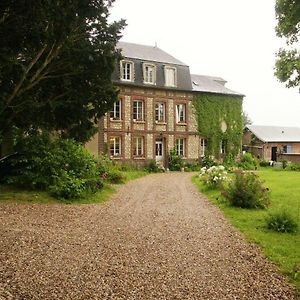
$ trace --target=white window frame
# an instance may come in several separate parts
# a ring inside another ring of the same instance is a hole
[[[165,112],[166,106],[164,102],[157,102],[155,105],[155,121],[158,122],[165,122],[166,113]]]
[[[143,157],[144,155],[144,137],[134,137],[133,142],[134,149],[133,150],[133,156],[138,157]]]
[[[183,138],[177,138],[176,141],[176,153],[179,157],[180,156],[184,157],[185,155],[185,139]]]
[[[144,84],[150,84],[155,85],[156,83],[156,66],[152,64],[146,63],[144,63],[143,66],[143,70]]]
[[[177,104],[176,107],[176,123],[185,123],[186,121],[186,105],[184,104]]]
[[[122,81],[133,82],[134,74],[134,64],[132,61],[126,60],[121,60],[120,63],[120,78]],[[129,70],[128,68],[129,66]]]
[[[118,101],[114,102],[113,108],[110,113],[110,119],[113,120],[120,120],[122,119],[121,115],[122,109],[121,104],[122,104],[121,100],[116,100]]]
[[[176,67],[170,66],[165,66],[164,68],[165,82],[165,86],[172,87],[176,87],[177,85],[177,71]]]
[[[109,142],[109,152],[111,157],[116,157],[121,156],[121,137],[117,136],[111,136]]]
[[[220,154],[225,154],[226,152],[226,140],[224,139],[222,139],[220,147]]]
[[[133,103],[133,120],[136,121],[144,121],[144,101],[142,100],[134,100]]]
[[[201,147],[200,150],[201,148],[200,152],[201,150],[200,154],[202,158],[203,156],[204,158],[205,154],[207,147],[207,139],[203,138],[200,139],[200,144]]]

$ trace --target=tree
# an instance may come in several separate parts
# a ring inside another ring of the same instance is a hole
[[[112,105],[117,99],[118,91],[112,84],[111,77],[116,61],[120,57],[120,53],[116,48],[116,44],[120,37],[120,33],[125,25],[124,19],[118,22],[108,23],[109,10],[114,0],[72,0],[68,1],[36,0],[3,0],[0,5],[0,141],[11,135],[11,129],[15,128],[24,131],[34,128],[44,128],[48,130],[56,130],[67,136],[83,142],[88,140],[93,132],[97,119],[110,109]]]
[[[277,0],[275,9],[276,13],[277,23],[276,31],[278,36],[286,38],[287,49],[282,48],[278,51],[277,56],[275,67],[275,74],[281,82],[285,82],[287,87],[295,87],[300,86],[300,54],[299,49],[292,48],[293,45],[299,45],[300,25],[300,4],[299,0]]]

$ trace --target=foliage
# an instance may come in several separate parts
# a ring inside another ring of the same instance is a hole
[[[93,156],[84,148],[72,140],[53,139],[47,134],[40,134],[38,135],[30,135],[20,140],[17,146],[17,150],[23,155],[13,160],[12,165],[17,171],[6,178],[7,183],[17,186],[40,190],[47,190],[56,197],[63,198],[76,198],[81,197],[88,193],[93,193],[102,188],[103,184],[100,178],[96,162]]]
[[[4,1],[0,9],[0,35],[1,39],[0,58],[0,140],[8,138],[11,128],[14,126],[25,132],[33,127],[59,131],[65,137],[71,137],[79,141],[86,141],[93,135],[96,120],[109,110],[116,99],[118,93],[111,80],[111,75],[114,70],[116,60],[121,56],[115,45],[120,37],[120,32],[125,25],[124,21],[108,24],[109,9],[113,1],[72,0],[68,1],[31,1],[29,6],[27,1]]]
[[[243,131],[242,96],[221,95],[206,93],[202,93],[194,97],[193,103],[197,118],[198,126],[198,130],[200,134],[208,139],[207,151],[208,155],[212,155],[218,159],[220,158],[220,149],[222,141],[226,141],[225,156],[230,155],[236,157],[240,150]],[[227,128],[222,128],[222,123]]]
[[[168,162],[169,162],[168,164],[170,171],[180,171],[183,166],[183,162],[182,157],[176,154],[176,150],[175,149],[171,149],[169,153]]]
[[[290,165],[289,163],[287,167],[286,170],[299,171],[300,171],[300,163],[290,163]]]
[[[209,168],[215,165],[217,165],[217,164],[209,155],[205,155],[202,159],[201,162],[201,166],[204,167]]]
[[[281,82],[285,82],[287,87],[296,87],[300,85],[300,54],[299,49],[295,48],[291,48],[291,45],[299,43],[300,27],[300,5],[299,1],[291,0],[276,0],[276,7],[275,7],[277,22],[276,31],[278,36],[286,38],[286,42],[288,46],[286,50],[282,48],[278,51],[277,56],[277,60],[275,66],[276,70],[275,74]]]
[[[200,171],[200,164],[196,162],[192,163],[193,162],[184,162],[183,167],[184,165],[184,170],[188,172]]]
[[[291,214],[286,211],[280,211],[276,212],[270,213],[266,219],[267,228],[274,231],[284,233],[295,233],[297,229],[298,225]]]
[[[229,202],[233,206],[244,208],[265,208],[269,205],[270,201],[269,196],[269,192],[268,188],[263,187],[261,181],[256,174],[247,172],[236,171],[234,180],[228,184],[228,186],[224,188],[223,195]]]
[[[114,165],[113,163],[107,156],[103,155],[98,158],[97,163],[98,170],[101,177],[104,180],[114,184],[119,184],[124,183],[125,179],[125,177],[121,171],[120,172],[119,167],[118,165]]]
[[[261,160],[260,162],[259,160],[259,164],[261,167],[265,167],[270,166],[270,162],[269,161]]]
[[[145,167],[145,171],[149,172],[150,173],[157,173],[161,171],[160,167],[159,167],[155,161],[156,160],[151,160]]]
[[[258,165],[258,162],[256,158],[249,153],[246,153],[242,155],[240,163],[239,162],[238,167],[244,170],[256,170]]]
[[[227,181],[227,173],[224,166],[220,165],[221,166],[213,166],[209,168],[203,167],[200,172],[199,177],[208,188],[213,188],[222,187],[225,181]]]

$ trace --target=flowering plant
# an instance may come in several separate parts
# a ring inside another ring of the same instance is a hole
[[[209,168],[205,167],[201,168],[199,176],[202,181],[203,181],[205,185],[211,188],[215,188],[223,185],[224,182],[228,180],[227,173],[224,166],[220,165],[221,166],[213,166]]]

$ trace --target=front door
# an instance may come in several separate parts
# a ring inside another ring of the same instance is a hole
[[[163,166],[163,141],[161,140],[156,140],[155,145],[155,155],[156,163],[159,165]]]
[[[272,147],[271,152],[272,150],[271,155],[271,160],[273,161],[277,161],[277,147]]]

